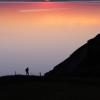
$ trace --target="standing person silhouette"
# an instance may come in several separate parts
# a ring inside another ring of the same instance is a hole
[[[26,75],[29,75],[29,68],[28,67],[24,70],[26,71]]]

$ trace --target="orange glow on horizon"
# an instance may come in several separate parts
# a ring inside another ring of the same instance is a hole
[[[10,4],[6,4],[8,5],[9,9],[5,8],[5,6],[0,8],[0,11],[2,11],[0,14],[0,28],[1,26],[0,32],[2,35],[2,32],[7,34],[7,31],[9,35],[14,34],[17,40],[17,37],[24,38],[22,37],[26,38],[31,36],[34,37],[38,34],[42,32],[42,33],[45,39],[45,34],[46,36],[46,38],[49,39],[49,32],[50,34],[51,30],[55,32],[54,33],[57,31],[58,33],[58,29],[64,31],[64,35],[66,32],[69,33],[73,31],[82,31],[82,27],[89,31],[89,27],[94,27],[94,30],[96,30],[96,26],[98,26],[100,25],[100,21],[98,20],[100,16],[99,10],[100,12],[100,7],[98,7],[98,10],[96,6],[88,5],[88,6],[85,4],[67,3],[63,3],[47,2],[42,2],[42,3],[24,4],[16,4],[16,6]],[[20,12],[20,10],[26,10],[26,12]],[[84,9],[81,7],[85,6]],[[26,34],[30,32],[30,36],[29,34]],[[75,32],[78,34],[81,34],[79,33]],[[47,32],[48,34],[47,36],[46,34]],[[42,31],[37,31],[40,30]],[[59,38],[62,36],[58,37]],[[35,34],[32,34],[33,33]]]
[[[100,3],[75,2],[43,2],[23,3],[0,3],[0,58],[0,71],[2,72],[6,72],[6,74],[12,71],[11,75],[15,69],[18,73],[22,73],[25,68],[25,66],[29,65],[30,69],[31,69],[32,73],[37,73],[41,72],[44,73],[50,70],[56,65],[61,62],[71,54],[78,48],[88,41],[88,39],[90,39],[99,33],[100,33]]]

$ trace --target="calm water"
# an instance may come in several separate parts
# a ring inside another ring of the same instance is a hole
[[[16,70],[17,74],[24,74],[24,69],[27,67],[31,68],[30,69],[30,73],[33,74],[39,74],[39,72],[42,72],[42,74],[50,70],[56,65],[61,62],[66,58],[74,51],[79,47],[85,43],[89,39],[93,37],[98,33],[100,32],[100,3],[98,2],[36,2],[34,3],[0,3],[0,75],[14,74]]]

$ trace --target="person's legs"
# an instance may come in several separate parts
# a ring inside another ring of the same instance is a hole
[[[27,76],[27,72],[26,70],[26,74]]]
[[[28,71],[27,74],[28,76]]]

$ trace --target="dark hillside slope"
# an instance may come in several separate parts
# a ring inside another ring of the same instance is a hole
[[[91,39],[85,44],[78,49],[67,59],[58,65],[54,67],[54,69],[49,72],[46,73],[45,76],[64,76],[72,75],[76,76],[74,75],[78,76],[76,75],[81,76],[81,75],[84,76],[99,76],[100,74],[100,34],[98,34],[95,38]]]

